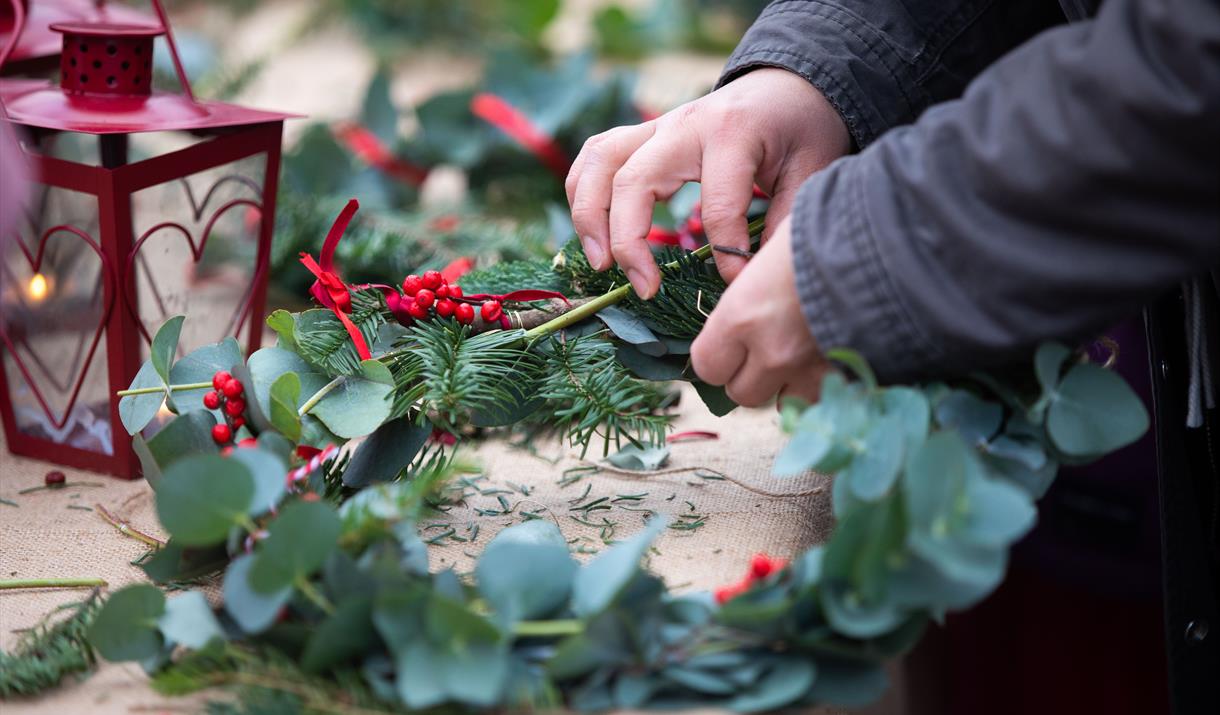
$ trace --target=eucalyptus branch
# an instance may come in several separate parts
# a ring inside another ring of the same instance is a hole
[[[321,388],[304,403],[301,406],[298,411],[298,415],[303,417],[307,414],[328,394],[346,381],[346,376],[341,375],[335,378]]]
[[[14,579],[0,580],[0,590],[30,589],[37,588],[81,588],[104,587],[109,584],[102,578],[68,578],[48,578]]]
[[[130,389],[118,391],[116,395],[121,397],[160,393],[164,392],[168,389],[171,392],[213,388],[213,383],[209,381],[196,383],[174,384],[151,387]]]
[[[561,619],[559,620],[531,621],[521,621],[513,625],[513,634],[521,638],[536,637],[557,637],[575,635],[582,633],[585,626],[584,622],[578,619]]]
[[[323,594],[306,578],[303,577],[298,579],[294,584],[301,593],[321,610],[328,615],[333,615],[335,611],[335,607],[331,601]]]

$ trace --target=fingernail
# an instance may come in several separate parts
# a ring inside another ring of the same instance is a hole
[[[648,297],[648,285],[643,274],[636,269],[633,268],[626,271],[628,279],[636,293],[643,298]]]
[[[604,254],[598,242],[590,236],[585,236],[580,239],[584,250],[591,266],[596,268],[602,265]]]

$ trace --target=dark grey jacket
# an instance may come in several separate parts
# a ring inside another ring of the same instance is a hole
[[[813,176],[802,188],[793,215],[794,249],[802,302],[810,327],[822,346],[850,345],[864,353],[879,373],[893,379],[956,371],[1005,360],[1045,339],[1082,337],[1097,333],[1169,287],[1220,262],[1220,4],[1214,0],[1109,0],[1095,18],[1043,31],[1011,52],[1005,52],[1048,24],[1055,0],[778,0],[765,9],[729,61],[722,83],[760,65],[782,66],[809,79],[839,109],[862,151]]]
[[[1041,340],[1087,338],[1147,305],[1157,424],[1168,659],[1175,713],[1220,713],[1220,475],[1220,414],[1217,410],[1220,261],[1220,0],[1107,0],[1096,14],[1087,0],[1027,0],[778,0],[766,8],[729,61],[721,85],[758,66],[780,66],[807,78],[843,116],[860,151],[811,177],[802,188],[793,209],[793,251],[804,314],[820,345],[860,349],[881,376],[894,380],[959,372],[1025,355]]]

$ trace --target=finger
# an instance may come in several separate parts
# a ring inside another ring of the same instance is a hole
[[[797,186],[791,189],[779,191],[772,196],[767,211],[764,229],[761,239],[762,245],[767,242],[779,226],[790,214],[795,200]]]
[[[720,322],[714,313],[691,345],[691,365],[697,376],[703,381],[712,385],[725,385],[731,380],[746,359],[746,347],[720,327]]]
[[[645,239],[651,227],[655,201],[671,197],[685,182],[699,178],[702,149],[696,133],[679,128],[657,133],[642,146],[615,174],[612,188],[613,196],[609,210],[610,246],[614,259],[624,270],[637,294],[646,299],[654,295],[660,285],[660,272]]]
[[[726,385],[726,394],[737,404],[748,407],[755,407],[761,405],[776,395],[784,383],[782,373],[766,365],[756,356],[748,355],[744,363]]]
[[[565,184],[565,189],[570,188],[570,202],[573,224],[591,265],[597,270],[611,268],[610,235],[608,223],[615,175],[623,165],[655,133],[655,121],[642,124],[612,129],[589,140],[582,149]]]
[[[748,251],[750,247],[746,214],[753,196],[754,175],[761,157],[754,151],[740,146],[714,145],[709,147],[704,155],[701,176],[701,219],[710,244]],[[722,277],[731,283],[746,265],[747,260],[743,257],[715,251],[714,259]]]
[[[825,368],[818,368],[809,372],[789,377],[788,381],[780,391],[779,396],[780,400],[786,397],[795,397],[810,403],[816,403],[820,397],[821,382],[826,372]]]

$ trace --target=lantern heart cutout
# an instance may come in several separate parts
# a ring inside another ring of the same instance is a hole
[[[242,206],[261,214],[263,204],[251,198],[236,198],[228,201],[215,211],[207,221],[198,239],[188,228],[177,222],[163,222],[153,226],[140,235],[133,245],[125,266],[126,275],[132,278],[124,282],[124,303],[147,343],[151,343],[152,333],[157,326],[147,324],[141,315],[134,291],[140,290],[135,277],[140,273],[156,307],[156,313],[152,319],[162,322],[173,313],[188,312],[183,306],[170,306],[158,278],[164,271],[154,270],[141,252],[153,240],[164,234],[177,235],[186,243],[193,266],[197,266],[202,260],[210,237],[218,221],[231,210]],[[261,262],[256,266],[254,275],[246,282],[229,319],[222,324],[221,332],[215,339],[240,333],[250,315],[255,287],[262,281],[267,266]],[[258,186],[251,180],[236,174],[219,178],[209,189],[198,204],[189,184],[185,179],[181,181],[195,222],[200,222],[218,187],[228,182],[237,182],[257,192]],[[183,280],[191,280],[192,275],[186,275]],[[180,349],[185,350],[192,346],[184,345]]]
[[[32,287],[40,275],[49,239],[59,235],[74,236],[87,245],[98,258],[100,278],[90,297],[90,305],[96,305],[101,297],[101,308],[95,321],[82,320],[79,337],[70,365],[66,370],[50,366],[38,352],[38,346],[31,345],[26,329],[27,324],[41,327],[52,326],[59,321],[38,319],[37,314],[44,309],[52,313],[60,292],[49,289],[42,277],[41,290],[44,295],[36,306],[25,301],[17,290],[20,309],[0,320],[0,338],[46,417],[55,430],[62,430],[70,419],[97,350],[114,304],[116,278],[113,267],[97,242],[86,232],[73,226],[59,225],[44,231],[32,253],[23,239],[13,241],[25,258],[31,274],[27,279]],[[57,415],[48,398],[45,387],[53,388],[58,395],[68,395],[62,411]],[[9,269],[5,263],[6,277],[20,281]],[[81,310],[64,311],[80,320]],[[28,318],[18,326],[15,318],[23,313]],[[107,385],[107,419],[109,414]],[[19,329],[11,331],[10,324]]]

